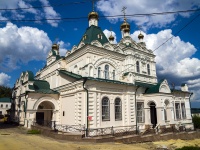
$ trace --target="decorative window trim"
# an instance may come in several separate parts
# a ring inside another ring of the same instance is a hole
[[[103,97],[102,100],[102,121],[110,121],[110,101],[108,97]]]

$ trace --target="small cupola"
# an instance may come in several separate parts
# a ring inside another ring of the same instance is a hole
[[[126,13],[125,14],[126,7],[123,7],[122,11],[124,14],[124,22],[121,24],[120,29],[122,34],[122,38],[127,37],[125,36],[130,36],[130,24],[128,23],[125,15]]]
[[[93,11],[88,14],[89,28],[91,25],[98,26],[98,23],[99,17],[98,13],[94,11],[94,0],[93,3]]]
[[[142,42],[143,42],[144,35],[140,32],[140,34],[138,36],[139,41]]]

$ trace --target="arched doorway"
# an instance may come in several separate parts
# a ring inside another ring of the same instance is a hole
[[[153,124],[153,128],[156,126],[157,122],[157,117],[156,104],[153,102],[152,102],[149,104],[150,108],[150,112],[151,120],[151,124]]]
[[[47,126],[52,120],[53,116],[53,112],[55,108],[54,104],[49,101],[43,101],[43,102],[39,104],[37,109],[36,116],[36,123],[40,125],[44,125]]]

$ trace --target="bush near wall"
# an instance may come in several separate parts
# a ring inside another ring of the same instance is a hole
[[[194,146],[196,147],[192,146],[184,146],[184,147],[176,149],[174,150],[200,150],[200,147]]]
[[[193,118],[192,119],[194,126],[195,129],[200,129],[200,116],[195,115],[191,117]]]

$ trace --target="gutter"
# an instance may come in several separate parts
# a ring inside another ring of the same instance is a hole
[[[136,118],[136,134],[138,134],[137,121],[138,123],[137,118],[137,105],[136,96],[137,90],[138,90],[140,86],[137,86],[135,93],[135,112],[136,116],[135,114]]]
[[[88,135],[88,130],[89,124],[88,120],[89,110],[89,95],[88,97],[89,93],[88,95],[88,90],[89,89],[85,88],[85,83],[86,83],[88,78],[86,77],[82,78],[84,79],[83,86],[84,90],[85,89],[87,96],[86,102],[87,104],[87,110],[86,117],[87,115],[86,124],[86,138]]]
[[[193,96],[193,91],[191,94],[190,92],[189,99],[190,109],[191,119],[192,119],[191,106],[191,101],[190,101],[192,94]],[[193,123],[193,122],[192,121],[192,123]]]

